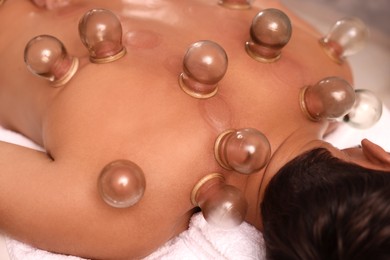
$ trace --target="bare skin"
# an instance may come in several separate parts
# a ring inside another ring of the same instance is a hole
[[[276,1],[258,1],[252,9],[243,11],[231,10],[206,0],[137,2],[125,3],[121,1],[79,1],[68,6],[52,10],[41,9],[26,0],[12,0],[0,7],[0,20],[2,24],[13,24],[12,28],[2,30],[0,48],[0,121],[3,126],[23,134],[45,148],[46,152],[39,152],[0,141],[0,229],[17,239],[46,250],[97,259],[134,259],[144,257],[186,228],[194,208],[190,200],[190,193],[196,182],[211,172],[222,172],[229,183],[243,191],[250,205],[245,220],[261,229],[261,217],[258,208],[264,190],[269,180],[284,163],[313,146],[330,146],[320,141],[329,126],[327,121],[313,122],[307,120],[300,110],[298,99],[299,91],[303,86],[314,84],[326,76],[338,76],[352,82],[351,73],[347,64],[338,65],[326,56],[318,44],[319,34]],[[178,76],[182,70],[182,59],[185,51],[191,43],[204,39],[212,40],[222,45],[229,57],[229,70],[221,82],[217,96],[207,100],[199,100],[186,95],[178,86]],[[272,159],[268,166],[250,177],[221,169],[213,157],[213,145],[218,134],[226,129],[256,127],[268,137],[272,148]],[[88,53],[79,39],[77,28],[79,19],[88,9],[102,7],[116,12],[121,18],[124,31],[124,44],[128,52],[126,56],[112,63],[101,65],[90,63]],[[62,40],[69,53],[80,58],[82,66],[74,78],[64,87],[52,88],[48,82],[31,74],[23,62],[24,46],[31,38],[40,34],[51,34]],[[253,60],[245,53],[244,44],[248,38],[251,21],[260,8],[277,7],[288,14],[294,26],[292,39],[283,51],[282,57],[277,63],[263,64]],[[135,162],[144,170],[147,186],[144,196],[140,202],[128,209],[115,209],[105,204],[97,193],[97,179],[102,168],[108,163],[118,159],[125,159]],[[386,158],[386,152],[374,150]]]

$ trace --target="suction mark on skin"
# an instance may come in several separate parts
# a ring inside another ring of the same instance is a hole
[[[204,119],[212,128],[218,132],[220,132],[226,129],[231,128],[232,124],[232,115],[231,110],[226,102],[223,98],[219,96],[214,97],[209,99],[199,101],[199,109],[201,114]]]
[[[171,73],[177,77],[179,76],[182,71],[183,63],[183,58],[179,56],[169,56],[164,62],[164,67]]]
[[[45,8],[49,10],[52,10],[65,7],[70,5],[71,0],[32,0],[33,3],[37,6],[41,8]]]
[[[287,55],[283,55],[283,56],[280,60],[274,63],[270,64],[271,65],[270,70],[272,74],[275,78],[281,82],[290,86],[294,86],[301,87],[303,86],[304,78],[304,69],[301,64],[297,62]]]
[[[147,30],[137,30],[135,31],[130,31],[125,34],[124,39],[124,45],[131,48],[140,49],[151,49],[156,47],[160,45],[162,41],[161,35],[158,34],[154,32]]]

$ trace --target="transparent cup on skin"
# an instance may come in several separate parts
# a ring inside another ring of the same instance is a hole
[[[30,40],[25,47],[24,56],[24,60],[29,70],[36,75],[44,78],[51,82],[55,87],[64,85],[73,77],[77,70],[79,62],[78,59],[69,55],[65,47],[61,41],[54,37],[49,35],[39,35]]]
[[[132,206],[140,201],[145,191],[146,183],[143,171],[139,166],[132,162],[127,160],[117,160],[106,165],[103,169],[98,179],[98,190],[101,197],[109,206],[116,208],[127,208]]]
[[[79,23],[79,34],[82,42],[88,50],[90,55],[90,60],[95,63],[107,63],[112,62],[121,58],[126,54],[126,49],[122,44],[122,26],[118,17],[111,11],[104,9],[92,9],[83,16]]]
[[[309,119],[313,121],[318,121],[322,119],[335,120],[347,114],[355,103],[355,93],[351,85],[343,79],[338,77],[328,77],[323,79],[313,86],[308,86],[303,88],[300,93],[300,103],[302,111],[306,116]]]
[[[360,51],[364,46],[368,37],[369,31],[365,24],[359,19],[355,17],[347,17],[337,21],[326,36],[320,39],[320,44],[323,48],[327,55],[336,62],[340,64],[349,56],[353,55]]]
[[[218,173],[214,173],[206,176],[197,183],[194,188],[191,195],[191,199],[194,206],[199,206],[201,209],[204,217],[209,224],[224,229],[228,229],[236,227],[244,221],[246,214],[248,205],[246,200],[240,190],[233,186],[226,184],[223,175]]]
[[[215,157],[218,163],[224,168],[228,170],[233,170],[243,174],[253,174],[266,166],[270,159],[271,151],[271,147],[269,142],[265,135],[256,129],[252,128],[246,128],[242,129],[225,131],[218,136],[215,143]]]
[[[182,90],[187,94],[193,97],[201,99],[206,99],[215,95],[218,90],[218,84],[222,79],[227,71],[228,63],[228,58],[224,49],[218,44],[212,41],[205,40],[196,42],[190,45],[185,54],[183,61],[183,73],[180,74],[179,79],[179,83]]]
[[[283,12],[274,8],[270,8],[261,11],[254,17],[250,29],[250,41],[246,42],[245,47],[249,56],[258,61],[268,63],[277,61],[281,56],[281,50],[290,40],[292,33],[292,26],[289,17]]]
[[[356,100],[351,110],[348,114],[343,117],[343,121],[349,125],[355,128],[362,129],[367,129],[371,127],[377,123],[381,119],[383,105],[381,100],[371,91],[366,89],[359,89],[355,90]]]

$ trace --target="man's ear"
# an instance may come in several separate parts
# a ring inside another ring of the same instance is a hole
[[[383,148],[368,140],[369,139],[365,139],[360,143],[362,144],[363,152],[366,157],[374,162],[377,162],[384,166],[389,167],[390,170],[390,153],[386,152]]]

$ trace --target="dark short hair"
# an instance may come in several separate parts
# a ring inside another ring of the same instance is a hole
[[[323,148],[317,148],[301,155],[286,164],[272,179],[267,187],[261,207],[264,229],[263,233],[265,242],[267,259],[327,259],[390,259],[390,172],[371,170],[352,163],[345,162],[335,157],[327,150]]]

